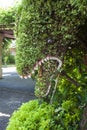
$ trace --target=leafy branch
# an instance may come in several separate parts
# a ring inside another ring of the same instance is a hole
[[[64,71],[61,71],[60,75],[66,77],[66,79],[72,83],[76,86],[79,87],[77,86],[81,86],[80,85],[76,80],[72,78],[63,70]]]

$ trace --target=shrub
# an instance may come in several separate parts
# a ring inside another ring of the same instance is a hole
[[[14,56],[10,54],[8,54],[8,55],[3,57],[3,64],[15,64],[15,56]]]
[[[56,89],[54,89],[54,82],[58,80],[54,77],[56,77],[56,73],[57,64],[51,61],[52,62],[47,62],[37,69],[38,73],[35,73],[37,83],[36,84],[35,92],[37,96],[39,95],[40,97],[44,95],[47,91],[47,85],[48,87],[50,80],[52,83],[51,88],[53,87],[52,93],[53,94],[49,93],[48,97],[53,97],[54,92],[58,93],[56,94],[58,98],[54,98],[54,102],[58,103],[57,104],[57,107],[61,107],[65,110],[64,111],[60,111],[58,115],[56,115],[57,119],[57,124],[59,122],[60,126],[57,126],[57,130],[61,130],[61,124],[64,130],[77,130],[79,123],[81,117],[82,119],[81,113],[84,108],[87,104],[87,81],[85,81],[87,77],[87,73],[84,66],[84,55],[87,54],[87,50],[85,45],[86,43],[82,34],[86,33],[85,32],[83,28],[87,20],[87,7],[86,9],[87,4],[86,0],[82,1],[76,0],[71,0],[67,1],[57,0],[52,1],[48,0],[47,1],[41,0],[40,1],[22,0],[22,4],[18,11],[18,15],[16,23],[17,48],[17,52],[16,59],[18,73],[24,77],[30,77],[32,73],[32,70],[37,66],[38,62],[43,61],[44,58],[48,56],[52,56],[59,57],[62,61],[63,63],[61,71],[57,73],[59,79],[58,83],[59,94]],[[78,34],[82,36],[82,39],[78,37]],[[83,130],[82,126],[80,129]],[[48,101],[46,96],[46,101]],[[48,129],[52,129],[52,128],[46,128]],[[85,122],[87,122],[86,119]],[[56,129],[56,128],[53,129],[54,130]],[[83,120],[84,122],[84,117]]]
[[[54,109],[54,107],[50,106],[52,105],[49,105],[46,103],[45,102],[41,104],[40,105],[38,100],[34,100],[27,103],[25,103],[16,111],[15,111],[10,119],[9,125],[8,126],[6,130],[57,130],[56,126],[53,121]]]
[[[15,64],[15,56],[14,56],[10,54],[8,56],[8,64]]]

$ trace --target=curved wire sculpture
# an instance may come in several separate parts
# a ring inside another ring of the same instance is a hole
[[[43,63],[48,61],[51,60],[57,61],[58,63],[57,71],[59,72],[62,65],[62,61],[58,58],[53,56],[47,56],[47,57],[43,59],[36,63],[36,64],[31,73],[32,74],[29,74],[25,76],[19,76],[22,78],[26,78],[24,79],[31,78],[31,75],[35,73],[35,69],[36,71],[40,65],[41,66]],[[54,88],[50,102],[52,105],[52,101],[57,87],[58,81],[59,76],[58,75],[55,81],[55,85]],[[50,84],[52,83],[50,83],[46,92],[43,96],[42,94],[42,97],[46,97],[49,93],[52,85]]]

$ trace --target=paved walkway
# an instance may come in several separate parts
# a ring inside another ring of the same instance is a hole
[[[3,79],[0,80],[0,130],[5,130],[8,122],[9,118],[13,112],[13,111],[18,109],[18,106],[19,108],[21,104],[30,100],[35,99],[34,92],[35,81],[34,81],[31,79],[20,79],[20,78],[17,73],[16,70],[16,68],[14,67],[11,67],[7,68],[3,68]]]

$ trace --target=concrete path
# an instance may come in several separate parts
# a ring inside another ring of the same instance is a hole
[[[33,92],[35,83],[32,79],[21,79],[17,73],[16,68],[14,67],[9,67],[7,68],[3,68],[3,78],[4,79],[0,80],[0,87],[8,88],[13,89],[20,90]]]
[[[31,79],[20,79],[20,78],[17,73],[16,70],[16,68],[14,67],[7,67],[9,68],[5,67],[7,68],[3,68],[3,79],[0,80],[0,130],[5,130],[8,123],[9,118],[13,112],[13,111],[18,109],[18,106],[19,108],[21,104],[30,100],[35,99],[34,92],[35,81],[34,81]]]

